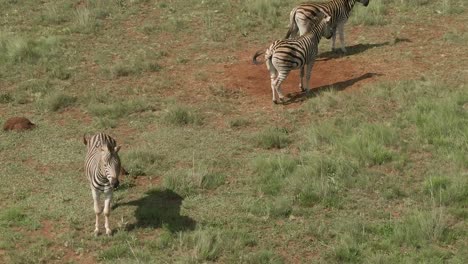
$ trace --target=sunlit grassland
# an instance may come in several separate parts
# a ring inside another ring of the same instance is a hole
[[[291,107],[274,106],[247,111],[240,102],[252,100],[247,93],[229,89],[210,73],[218,63],[240,63],[239,49],[265,45],[285,34],[290,9],[299,1],[153,1],[149,0],[105,1],[46,1],[42,3],[9,0],[1,2],[0,53],[0,123],[14,115],[25,115],[38,125],[36,129],[23,133],[0,132],[0,263],[74,263],[87,262],[120,263],[463,263],[467,258],[468,157],[466,153],[468,132],[468,90],[461,76],[463,64],[442,76],[430,70],[422,77],[373,83],[349,92],[330,89],[309,97],[305,102]],[[94,217],[90,190],[83,173],[84,147],[81,136],[98,131],[108,132],[122,145],[121,160],[129,175],[122,178],[122,186],[115,192],[111,223],[113,237],[93,237]],[[401,21],[425,20],[424,16],[414,16],[413,10],[463,20],[464,5],[463,1],[390,1],[372,1],[367,8],[358,5],[348,27],[357,26],[372,32]],[[451,26],[436,44],[462,48],[467,35]],[[395,47],[389,45],[368,51],[377,57]],[[392,31],[402,30],[396,23]]]

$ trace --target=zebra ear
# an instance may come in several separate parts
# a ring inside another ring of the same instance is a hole
[[[114,152],[117,153],[118,153],[121,147],[120,146],[117,146],[114,148]]]
[[[326,16],[325,19],[326,22],[330,22],[331,18],[330,16]]]
[[[86,135],[87,134],[84,134],[83,137],[83,142],[86,146],[88,141]]]

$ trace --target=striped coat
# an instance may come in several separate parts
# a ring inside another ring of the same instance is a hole
[[[290,13],[290,19],[289,28],[285,38],[294,38],[297,34],[302,35],[306,33],[312,26],[313,28],[314,18],[320,13],[324,13],[331,17],[331,25],[337,30],[340,35],[341,50],[346,53],[344,35],[344,25],[348,19],[353,8],[356,2],[359,2],[365,6],[369,5],[369,0],[332,0],[328,2],[313,2],[301,4],[293,9]],[[332,40],[332,50],[335,50],[335,43],[336,35],[333,33]]]
[[[84,143],[87,147],[87,152],[85,162],[85,174],[89,181],[94,203],[94,209],[96,216],[95,230],[94,231],[95,235],[99,235],[99,215],[104,211],[106,234],[110,235],[112,232],[109,226],[109,218],[111,207],[112,195],[113,189],[119,187],[119,177],[121,170],[121,165],[118,153],[120,148],[112,137],[103,133],[99,133],[89,137],[83,136]],[[100,195],[104,193],[104,209],[99,205]]]
[[[265,61],[270,74],[273,102],[277,104],[275,91],[278,95],[280,100],[285,101],[281,91],[281,84],[286,78],[290,71],[296,69],[300,69],[301,80],[300,85],[301,90],[309,92],[309,82],[313,65],[318,51],[318,45],[322,36],[329,38],[332,36],[333,32],[330,22],[330,17],[321,13],[314,19],[317,19],[315,27],[311,28],[310,32],[296,39],[289,39],[277,40],[271,44],[269,48],[264,52],[259,51],[253,55],[253,64],[258,64],[256,58],[265,52]],[[304,72],[307,76],[304,84]]]

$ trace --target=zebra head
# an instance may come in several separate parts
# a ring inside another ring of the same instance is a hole
[[[359,2],[365,6],[366,8],[368,5],[370,0],[358,0],[358,2]]]
[[[102,170],[105,176],[108,180],[113,189],[119,187],[119,178],[121,170],[120,159],[118,155],[118,151],[120,150],[120,146],[115,146],[108,144],[101,146],[100,150],[101,154],[101,162]]]

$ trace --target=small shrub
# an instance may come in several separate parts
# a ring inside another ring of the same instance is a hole
[[[61,80],[68,80],[71,76],[71,75],[70,71],[66,69],[63,65],[58,65],[54,64],[52,67],[48,67],[47,70],[48,73],[51,78],[53,78]]]
[[[306,109],[311,112],[321,114],[326,113],[331,111],[339,105],[340,105],[343,99],[341,94],[339,93],[334,89],[329,89],[327,90],[319,93],[319,94],[316,99],[312,100],[308,100],[306,104]]]
[[[174,240],[173,236],[171,232],[167,230],[163,230],[163,231],[158,237],[156,241],[152,241],[150,245],[150,246],[160,250],[169,249],[174,241]]]
[[[292,210],[292,206],[293,204],[291,200],[287,198],[281,197],[277,197],[271,204],[271,206],[269,210],[269,215],[273,217],[287,217],[291,214]]]
[[[67,95],[59,92],[60,93],[56,93],[46,96],[43,101],[39,103],[48,111],[56,112],[57,111],[61,109],[63,109],[72,105],[77,101],[77,97]]]
[[[343,139],[342,144],[345,151],[349,153],[354,157],[357,157],[360,163],[370,165],[380,165],[384,163],[389,162],[395,159],[396,154],[387,148],[386,145],[391,145],[396,143],[397,135],[396,131],[391,127],[383,125],[365,125],[361,127],[347,138]]]
[[[158,30],[158,27],[155,25],[151,23],[146,22],[146,24],[145,22],[141,28],[141,30],[144,34],[149,35],[153,33]]]
[[[350,21],[352,24],[375,25],[382,25],[386,24],[385,18],[386,12],[386,5],[383,0],[372,0],[367,7],[362,6],[360,3],[356,3],[353,9],[350,17]]]
[[[243,204],[243,208],[249,213],[259,217],[266,218],[283,218],[287,217],[291,214],[292,210],[293,203],[292,199],[284,197],[276,197],[272,199],[264,199],[266,198],[258,199],[246,199]]]
[[[167,113],[164,118],[165,121],[170,124],[175,125],[179,125],[179,126],[191,124],[201,124],[201,119],[199,115],[194,112],[194,111],[184,107],[177,106],[169,109]]]
[[[286,147],[290,142],[290,140],[288,136],[288,132],[287,130],[283,128],[273,127],[274,128],[269,128],[265,130],[257,135],[257,142],[259,146],[266,149],[270,149],[275,148],[280,149]]]
[[[400,187],[395,185],[390,185],[392,186],[386,186],[385,189],[383,193],[383,197],[388,200],[392,200],[407,196],[406,195],[406,194]]]
[[[440,202],[445,205],[462,205],[468,203],[468,180],[466,176],[460,173],[449,176],[451,177],[432,177],[425,181],[424,186],[424,192],[429,195],[434,199]]]
[[[24,209],[17,207],[13,207],[11,208],[5,209],[0,212],[0,227],[24,227],[28,229],[29,230],[36,230],[40,227],[40,223],[36,220],[32,218],[26,213],[25,209]]]
[[[354,240],[350,239],[342,239],[338,245],[333,249],[333,256],[338,263],[361,263],[362,254],[358,244]]]
[[[182,170],[178,170],[167,175],[163,178],[163,185],[164,187],[173,191],[182,197],[187,197],[197,193],[199,189],[196,185],[191,176],[191,172],[187,172]]]
[[[220,186],[224,184],[226,178],[224,174],[220,173],[208,173],[203,175],[200,183],[200,187],[203,189],[215,189]]]
[[[467,42],[468,40],[468,32],[452,31],[448,31],[450,32],[446,32],[443,36],[443,39],[448,42],[451,42],[457,44],[463,44]]]
[[[288,180],[288,185],[295,196],[300,205],[305,206],[312,206],[320,203],[324,206],[329,207],[337,207],[341,206],[343,195],[342,188],[354,181],[354,176],[358,171],[358,165],[353,161],[339,155],[337,156],[311,156],[310,160],[304,160]]]
[[[9,93],[3,93],[1,94],[0,95],[0,104],[6,104],[14,101],[14,97]]]
[[[252,264],[283,264],[284,262],[283,258],[280,256],[268,250],[262,250],[260,251],[248,254],[244,257],[243,258],[243,263]]]
[[[424,185],[424,192],[428,194],[435,195],[436,195],[440,192],[447,189],[450,185],[450,183],[451,183],[449,179],[444,177],[432,177],[427,180],[426,181]]]
[[[442,9],[439,11],[442,12],[444,14],[460,14],[464,12],[464,8],[462,3],[460,1],[448,0],[443,0],[442,3]]]
[[[60,39],[54,36],[44,37],[37,39],[30,39],[18,36],[14,36],[0,35],[0,58],[8,62],[13,63],[29,63],[33,64],[37,63],[40,59],[49,59],[55,56],[60,53],[59,47]]]
[[[18,208],[9,208],[11,209],[3,210],[3,211],[0,215],[0,224],[3,226],[13,226],[26,220],[27,218],[26,214],[24,214],[23,210],[22,210]]]
[[[230,120],[229,121],[229,126],[232,128],[239,128],[248,126],[250,123],[250,121],[246,119],[242,118],[238,118]]]
[[[99,117],[96,121],[97,126],[101,128],[116,128],[118,124],[118,121],[116,119],[112,119],[107,117]]]
[[[253,160],[253,165],[255,173],[259,174],[260,190],[264,193],[272,195],[278,195],[283,185],[283,180],[287,177],[296,169],[297,165],[297,161],[288,156],[284,155],[277,155],[279,156],[262,157],[258,157]]]
[[[189,249],[193,250],[193,256],[196,260],[201,261],[216,261],[221,254],[223,250],[223,242],[224,240],[222,234],[218,231],[208,229],[204,230],[202,229],[198,229],[192,233],[188,233],[181,235],[179,244],[181,248],[185,250]]]
[[[106,261],[120,259],[132,256],[131,250],[130,249],[126,243],[118,243],[113,245],[99,253],[98,258],[98,259],[103,260],[108,260]]]
[[[441,208],[434,208],[429,212],[417,212],[408,216],[401,222],[396,224],[394,228],[393,241],[394,241],[400,244],[407,245],[419,248],[433,242],[439,242],[443,241],[447,238],[450,231],[448,222],[444,210]]]
[[[133,176],[141,176],[152,175],[156,174],[158,168],[165,166],[163,165],[164,157],[161,155],[157,154],[150,150],[134,150],[129,152],[122,155],[122,161],[125,165],[125,167],[129,174]]]
[[[150,105],[144,101],[140,100],[130,100],[121,102],[117,102],[109,103],[109,100],[105,100],[101,103],[93,102],[88,105],[88,111],[93,115],[100,118],[104,117],[112,119],[118,119],[129,115],[135,113],[147,111],[153,109]],[[99,101],[99,98],[94,99]]]
[[[243,3],[245,7],[248,12],[256,15],[261,18],[261,20],[266,22],[267,25],[271,28],[275,28],[280,25],[280,16],[281,18],[280,8],[287,4],[283,1],[279,0],[244,0]]]
[[[61,24],[68,21],[67,15],[63,13],[63,10],[59,10],[58,6],[52,4],[48,4],[50,5],[47,5],[45,11],[41,16],[42,21],[46,23],[47,24]]]
[[[96,19],[96,17],[92,12],[91,10],[86,7],[81,7],[76,9],[74,14],[75,16],[75,21],[74,30],[81,33],[90,33],[95,32],[99,24]]]

